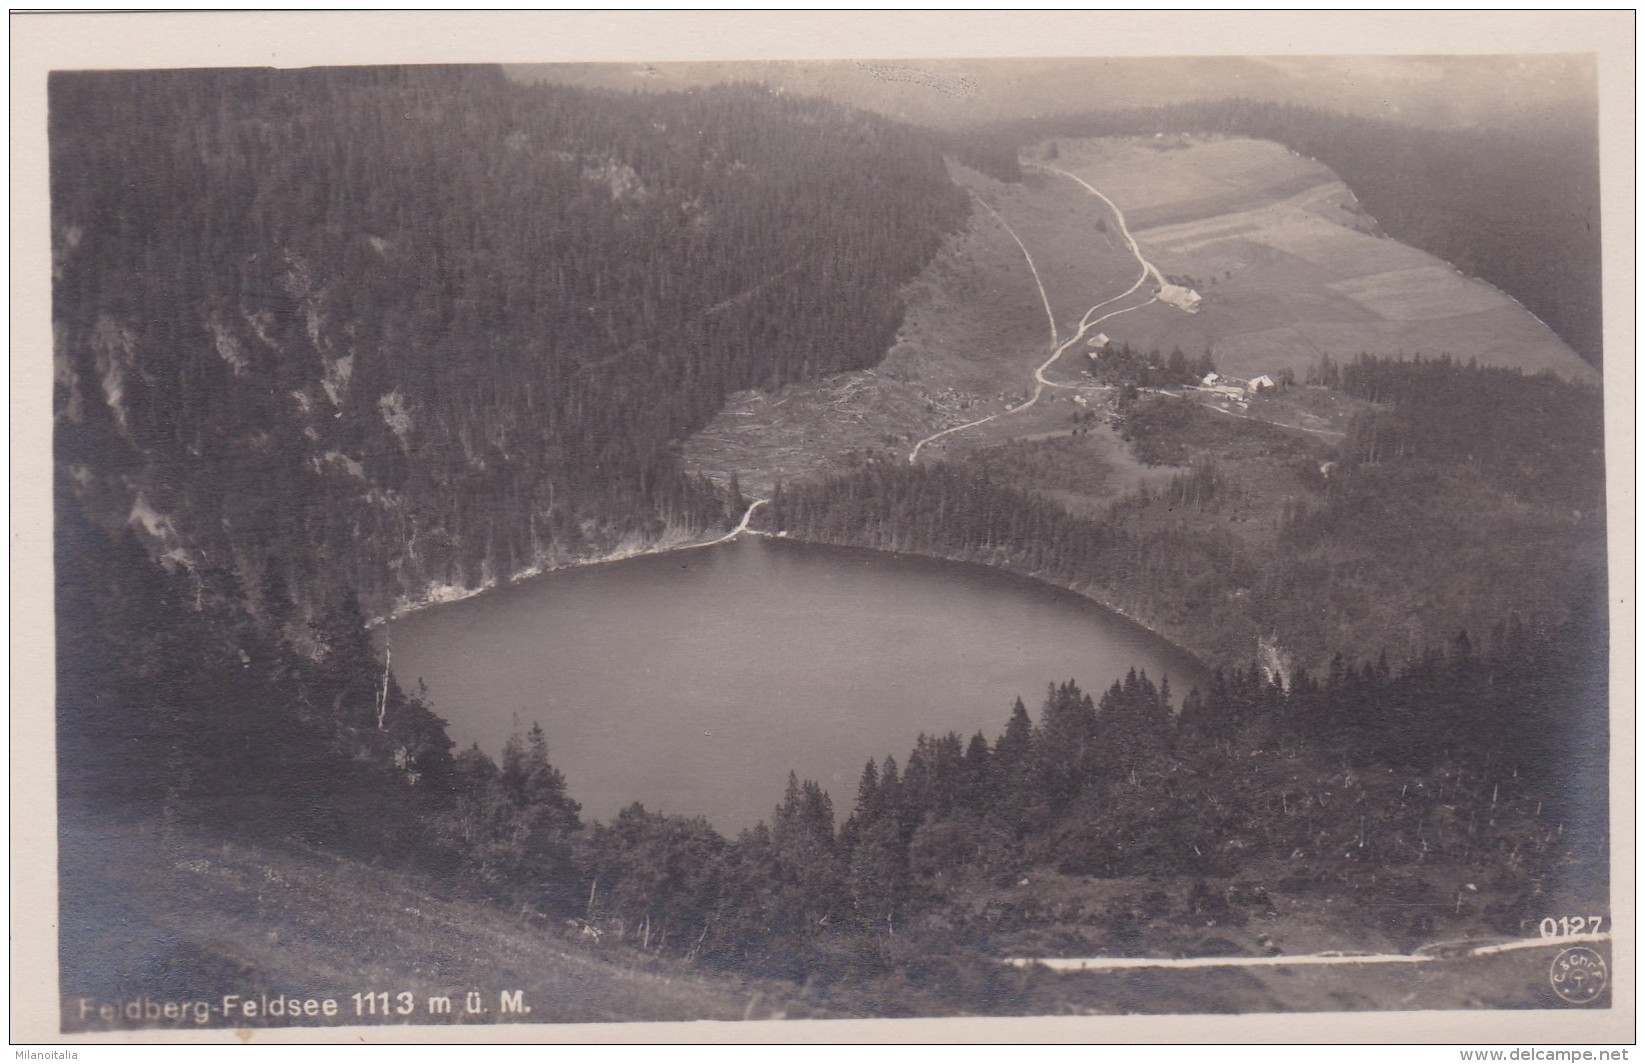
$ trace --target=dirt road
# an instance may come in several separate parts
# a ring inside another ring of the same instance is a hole
[[[1117,205],[1104,194],[1078,176],[1062,169],[1029,163],[1029,168],[1060,175],[1076,182],[1093,195],[1101,199],[1114,214],[1119,223],[1121,233],[1130,251],[1144,267],[1145,277],[1151,275],[1157,284],[1163,287],[1167,283],[1156,268],[1143,257],[1134,238],[1128,228],[1123,213]]]
[[[739,524],[727,534],[716,539],[697,544],[690,545],[694,547],[703,547],[712,546],[733,540],[745,533],[757,535],[764,535],[768,533],[752,530],[749,526],[754,513],[759,507],[768,503],[770,499],[759,499],[752,502],[745,512]]]
[[[1053,170],[1078,182],[1103,201],[1114,214],[1127,247],[1142,268],[1137,280],[1124,291],[1087,309],[1073,335],[1061,343],[1053,311],[1036,265],[1028,248],[999,212],[973,193],[973,198],[993,216],[1017,244],[1032,274],[1049,322],[1051,354],[1033,373],[1035,387],[1031,396],[1023,402],[983,418],[945,429],[919,440],[910,452],[909,463],[917,462],[920,451],[928,444],[945,437],[1031,408],[1038,402],[1047,388],[1066,388],[1101,390],[1102,386],[1073,384],[1049,380],[1045,374],[1069,348],[1080,342],[1094,327],[1119,315],[1131,312],[1158,301],[1157,292],[1145,301],[1094,317],[1100,311],[1137,293],[1152,278],[1159,287],[1166,283],[1157,268],[1143,257],[1135,240],[1127,229],[1123,215],[1111,200],[1078,178],[1059,170]]]
[[[1433,944],[1410,954],[1362,954],[1339,952],[1251,957],[1239,956],[1173,958],[1123,957],[1057,958],[1007,958],[1006,963],[1018,967],[1038,965],[1058,971],[1099,971],[1126,968],[1196,968],[1395,964],[1421,964],[1462,957],[1480,957],[1528,949],[1547,948],[1611,940],[1608,932],[1516,940],[1485,944]]]

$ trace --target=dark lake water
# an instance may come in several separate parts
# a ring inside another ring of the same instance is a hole
[[[1195,659],[1137,625],[1072,593],[986,567],[745,536],[733,543],[559,571],[472,598],[424,610],[392,622],[393,672],[409,690],[422,678],[460,748],[475,742],[496,757],[511,731],[542,723],[551,755],[588,818],[607,819],[633,800],[667,813],[705,816],[731,834],[771,815],[791,770],[823,783],[841,820],[850,810],[864,762],[891,754],[902,764],[919,733],[999,736],[1018,694],[1037,718],[1047,683],[1073,679],[1096,697],[1133,665],[1156,680],[1168,674],[1176,702],[1206,676]]]

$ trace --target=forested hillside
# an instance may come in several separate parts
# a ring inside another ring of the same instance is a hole
[[[777,979],[805,1005],[853,1015],[1047,1012],[1061,994],[998,963],[1005,955],[1197,955],[1377,948],[1405,951],[1443,938],[1532,935],[1550,913],[1606,913],[1605,652],[1585,616],[1539,630],[1509,622],[1476,639],[1463,633],[1402,669],[1339,658],[1315,676],[1300,670],[1283,686],[1254,667],[1217,670],[1207,691],[1176,692],[1134,672],[1101,694],[1051,683],[1040,706],[1003,706],[998,734],[922,736],[911,751],[867,760],[853,798],[793,777],[765,822],[730,839],[699,818],[629,807],[605,824],[585,822],[538,729],[514,736],[496,760],[474,748],[454,756],[430,708],[381,681],[358,615],[328,619],[326,659],[315,663],[263,634],[229,588],[197,594],[125,542],[73,520],[64,539],[65,596],[58,637],[95,669],[63,672],[73,704],[65,715],[65,846],[85,844],[77,826],[132,820],[148,825],[144,850],[198,834],[261,847],[253,912],[213,879],[200,917],[256,928],[257,955],[299,972],[317,947],[300,933],[314,915],[281,903],[291,847],[305,844],[414,874],[428,905],[483,899],[518,917],[509,934],[559,958],[529,977],[549,984],[579,949],[631,964],[636,957],[672,958],[719,976]],[[64,992],[116,993],[145,974],[110,966],[93,915],[110,912],[109,899],[71,881],[64,889]],[[230,941],[189,943],[189,970],[167,974],[189,994],[239,993],[268,974],[233,961],[249,952]],[[230,845],[162,872],[188,890]],[[118,570],[85,563],[95,549],[130,555]],[[125,703],[113,726],[95,715]],[[393,957],[421,956],[409,941]],[[147,913],[152,900],[121,899]]]
[[[414,856],[430,842],[417,820],[448,803],[454,767],[444,723],[421,698],[404,693],[381,666],[355,597],[348,592],[302,632],[305,653],[287,635],[295,605],[281,588],[265,591],[263,620],[249,613],[243,590],[231,572],[219,568],[195,574],[168,572],[151,558],[132,529],[110,534],[86,521],[76,500],[60,488],[56,558],[57,738],[60,819],[65,826],[89,815],[202,824],[240,838],[294,838],[356,854]]]
[[[715,526],[723,519],[723,493],[680,472],[672,446],[716,411],[727,392],[872,364],[882,356],[902,316],[898,292],[966,211],[933,144],[917,132],[865,114],[743,86],[639,99],[512,84],[489,67],[57,74],[50,83],[57,459],[98,522],[138,524],[151,548],[189,565],[231,569],[257,598],[270,580],[290,589],[306,615],[320,608],[318,589],[352,585],[373,613],[439,585],[474,586],[538,565],[609,551],[620,538]]]
[[[1278,103],[1231,99],[1119,111],[1053,116],[951,135],[953,147],[970,165],[1006,180],[1019,176],[1015,148],[1048,138],[1212,131],[1275,141],[1331,167],[1387,235],[1436,256],[1503,289],[1544,322],[1590,364],[1601,367],[1601,282],[1597,120],[1550,129],[1433,130]]]
[[[1276,652],[1270,667],[1322,667],[1335,653],[1388,653],[1405,662],[1459,629],[1482,630],[1513,616],[1540,625],[1559,624],[1603,595],[1605,565],[1603,430],[1599,392],[1545,375],[1461,366],[1449,360],[1361,358],[1344,366],[1324,362],[1316,375],[1369,402],[1341,442],[1211,411],[1184,399],[1146,394],[1124,404],[1120,428],[1144,461],[1182,466],[1164,490],[1139,490],[1093,513],[1072,511],[1056,496],[1084,460],[1077,455],[1011,464],[1003,451],[982,461],[912,465],[887,456],[841,476],[783,486],[757,520],[766,528],[808,539],[928,554],[1004,566],[1083,592],[1148,624],[1209,662],[1243,662],[1265,645]]]
[[[1001,975],[985,959],[1020,949],[1120,955],[1168,950],[1200,955],[1248,938],[1302,931],[1273,917],[1348,891],[1362,896],[1347,922],[1360,945],[1384,938],[1401,949],[1464,928],[1523,936],[1548,898],[1604,897],[1604,703],[1580,629],[1539,635],[1507,627],[1477,650],[1464,635],[1405,670],[1338,660],[1318,679],[1299,673],[1288,690],[1254,669],[1217,673],[1210,692],[1189,692],[1176,716],[1171,692],[1134,672],[1096,697],[1070,682],[1050,685],[1036,713],[1017,700],[996,736],[923,736],[907,756],[867,762],[849,810],[813,783],[794,779],[769,821],[725,844],[701,822],[631,809],[584,838],[582,875],[602,884],[583,916],[612,930],[732,965],[854,991],[877,986],[904,1008],[1000,1009]],[[1447,888],[1469,880],[1488,885],[1464,899]]]
[[[555,950],[612,948],[778,981],[844,1013],[1020,1012],[1044,1005],[999,957],[1077,949],[1120,955],[1412,947],[1448,935],[1522,935],[1548,914],[1607,910],[1603,435],[1598,391],[1555,379],[1420,359],[1321,363],[1313,381],[1358,415],[1344,433],[1261,422],[1267,390],[1220,414],[1152,386],[1192,380],[1210,362],[1122,356],[1107,417],[1138,459],[1182,466],[1137,491],[1065,505],[1090,480],[1092,405],[1037,437],[925,464],[867,447],[844,476],[778,486],[754,527],[806,539],[961,558],[1024,571],[1114,605],[1219,667],[1207,691],[1176,692],[1134,673],[1101,694],[1053,683],[1039,708],[1003,707],[1000,734],[922,736],[901,761],[871,750],[854,799],[793,776],[767,821],[732,840],[701,819],[630,807],[606,823],[588,823],[541,730],[525,726],[500,751],[456,750],[426,693],[402,690],[372,642],[367,619],[423,597],[727,527],[748,502],[737,487],[685,474],[676,447],[736,392],[876,364],[904,320],[900,293],[968,212],[933,135],[840,107],[744,85],[636,98],[509,82],[490,68],[57,74],[51,84],[59,832],[66,850],[92,824],[153,856],[184,835],[391,867],[441,898],[490,903]],[[152,971],[104,971],[111,904],[79,852],[62,864],[63,982],[147,989]],[[275,861],[232,915],[298,970],[312,970]],[[190,923],[174,978],[242,994],[266,978]],[[1091,122],[1273,125],[1306,135],[1313,113],[1205,105]],[[1455,255],[1469,269],[1519,268],[1487,249],[1523,245],[1513,221]],[[1529,220],[1547,205],[1537,192],[1482,183],[1496,213]],[[961,154],[1013,170],[1016,143],[977,135]],[[371,945],[385,967],[411,956],[401,925]],[[1467,229],[1442,211],[1408,216],[1443,237]],[[182,863],[147,891],[191,899]],[[1579,247],[1543,245],[1585,285]],[[1453,159],[1419,190],[1477,165]],[[1408,134],[1349,136],[1355,150]]]

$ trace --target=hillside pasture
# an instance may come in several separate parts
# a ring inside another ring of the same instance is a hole
[[[1062,141],[1044,165],[1078,175],[1118,203],[1145,256],[1203,296],[1198,314],[1152,303],[1103,323],[1100,330],[1140,351],[1210,353],[1220,371],[1244,378],[1290,370],[1301,381],[1323,356],[1346,362],[1362,352],[1453,357],[1592,380],[1595,372],[1511,298],[1426,254],[1381,236],[1348,188],[1323,166],[1273,143],[1238,138],[1176,137]],[[1139,272],[1111,210],[1072,180],[1031,166],[1020,183],[1008,185],[954,164],[950,174],[973,198],[973,215],[902,294],[907,309],[895,343],[879,366],[773,392],[741,392],[683,449],[689,466],[723,483],[735,472],[746,491],[854,465],[870,456],[900,457],[927,434],[1002,414],[1032,394],[1034,370],[1050,352],[1049,302],[1059,338],[1070,337],[1087,308],[1127,290]],[[1047,394],[1033,407],[933,441],[931,455],[951,457],[1014,440],[1072,432],[1082,411],[1068,395]],[[1084,361],[1071,351],[1047,375],[1063,383],[1082,382]]]
[[[1109,334],[1139,349],[1210,351],[1221,370],[1245,376],[1291,370],[1300,376],[1324,354],[1342,361],[1360,352],[1440,355],[1533,371],[1551,370],[1573,380],[1594,381],[1597,374],[1538,320],[1502,292],[1421,251],[1379,236],[1350,191],[1325,168],[1274,143],[1234,138],[1172,137],[1059,143],[1059,157],[1051,164],[1076,174],[1110,196],[1124,211],[1142,251],[1168,275],[1188,278],[1205,300],[1196,316],[1152,307],[1115,322]]]
[[[1173,138],[1114,138],[1059,142],[1059,157],[1050,164],[1082,175],[1122,207],[1133,230],[1249,210],[1303,193],[1315,186],[1336,180],[1327,167],[1273,144],[1234,138],[1177,137]],[[1092,181],[1091,173],[1103,174],[1103,181]],[[1262,145],[1264,150],[1252,150],[1251,145]]]
[[[1073,335],[1085,310],[1126,290],[1136,281],[1142,270],[1128,250],[1111,213],[1084,189],[1066,179],[1052,175],[1028,173],[1019,193],[994,204],[1006,223],[1027,246],[1037,268],[1063,339]],[[1019,250],[1013,267],[1020,273],[1032,277]],[[1042,323],[1041,341],[1050,340]]]
[[[1052,350],[1047,300],[1061,340],[1072,336],[1087,308],[1128,290],[1140,272],[1109,209],[1074,183],[1051,175],[1032,175],[1020,184],[1005,184],[955,165],[953,178],[975,197],[968,226],[951,237],[924,271],[903,290],[907,310],[895,344],[875,369],[787,387],[773,394],[736,393],[711,423],[688,441],[683,451],[689,467],[724,482],[734,471],[745,489],[764,492],[772,483],[851,464],[876,451],[905,457],[915,440],[942,428],[977,421],[1023,402],[1033,393],[1033,373]],[[968,446],[971,436],[995,442],[1023,434],[1067,431],[1078,406],[1049,395],[1027,412],[948,437],[934,446],[933,455]],[[1070,380],[1079,372],[1072,352],[1052,376]],[[1046,292],[1043,299],[1014,232],[1028,250]]]
[[[1355,239],[1345,236],[1341,227],[1315,215],[1279,220],[1263,229],[1261,239],[1265,245],[1286,252],[1340,278],[1349,278],[1434,264],[1436,260],[1394,240],[1363,233],[1354,233]]]
[[[794,1008],[788,985],[715,976],[608,940],[595,943],[561,921],[447,893],[421,877],[292,845],[247,846],[184,831],[162,836],[121,824],[75,825],[63,849],[63,877],[73,887],[63,913],[63,1026],[72,1032],[133,1026],[79,1015],[80,998],[114,1001],[146,994],[156,999],[220,1001],[224,994],[334,998],[342,1010],[337,1016],[304,1021],[304,1026],[609,1022],[762,1018]],[[411,991],[416,1006],[410,1015],[355,1015],[355,991]],[[499,1009],[498,991],[520,989],[530,1013],[506,1014]],[[484,987],[483,1013],[468,1014],[464,993]],[[237,1018],[241,1027],[286,1026],[278,1017]],[[427,1003],[436,996],[457,1002],[448,1012],[430,1012]],[[198,1029],[192,1020],[153,1023],[159,1029]]]
[[[1300,173],[1287,176],[1269,185],[1250,185],[1231,183],[1229,188],[1221,193],[1184,201],[1166,203],[1136,211],[1126,210],[1127,218],[1134,228],[1148,228],[1194,221],[1219,214],[1260,212],[1284,205],[1295,199],[1311,200],[1316,197],[1319,189],[1341,184],[1330,180],[1328,172],[1321,167],[1319,173]]]

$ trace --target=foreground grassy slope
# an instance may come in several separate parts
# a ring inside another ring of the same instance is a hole
[[[133,1023],[99,1021],[96,1005],[147,996],[150,1000],[219,1003],[225,995],[336,999],[340,1015],[299,1021],[305,1026],[810,1019],[906,1015],[1089,1015],[1394,1009],[1559,1008],[1547,987],[1554,946],[1486,957],[1456,957],[1425,964],[1129,970],[1062,974],[1010,967],[977,955],[943,952],[906,967],[899,978],[856,986],[799,984],[716,973],[607,940],[596,942],[535,915],[441,894],[418,877],[309,850],[102,824],[67,828],[63,840],[63,875],[85,899],[63,914],[62,1029],[71,1032],[130,1028]],[[1162,900],[1189,897],[1187,880],[1096,881],[1044,869],[1019,886],[979,892],[975,906],[1006,926],[1025,918],[1042,928],[1038,935],[1006,934],[997,943],[1050,955],[1091,952],[1079,925],[1132,911],[1139,926],[1170,927],[1176,956],[1258,952],[1271,935],[1290,952],[1335,948],[1401,948],[1405,943],[1343,926],[1326,905],[1275,895],[1278,911],[1249,924],[1145,910]],[[408,990],[414,1005],[409,1015],[355,1017],[353,994],[388,991],[391,1010]],[[188,1018],[146,1024],[157,1029],[288,1026],[291,1020],[237,1017],[231,1024],[215,1012],[203,1026]],[[500,992],[517,991],[530,1013],[499,1014]],[[480,991],[484,1013],[464,1015],[468,992]],[[911,927],[902,950],[918,951],[923,932]],[[451,1013],[430,1012],[430,998],[451,1000]],[[81,1019],[81,1000],[92,1001],[90,1018]]]
[[[705,974],[610,943],[592,949],[579,944],[577,929],[438,891],[426,879],[295,846],[240,844],[197,834],[141,832],[119,824],[65,825],[60,856],[65,896],[76,898],[62,922],[63,1022],[69,1031],[112,1027],[79,1017],[81,997],[113,1002],[144,994],[158,1000],[219,1001],[224,994],[336,998],[343,1014],[327,1023],[500,1022],[498,993],[518,989],[532,1012],[511,1017],[514,1022],[555,1023],[767,1018],[787,1012],[794,987]],[[355,1018],[353,993],[411,991],[417,1004],[408,1018]],[[442,995],[457,1002],[449,1018],[427,1012],[428,999]],[[486,1013],[464,1016],[464,995],[482,992]],[[240,1020],[234,1026],[281,1025],[277,1020]],[[793,1015],[828,1015],[814,1008]]]

